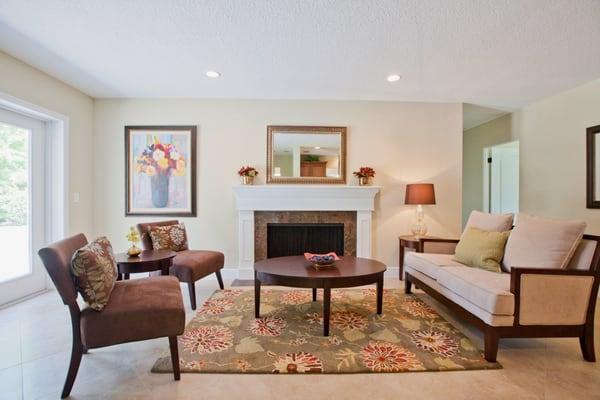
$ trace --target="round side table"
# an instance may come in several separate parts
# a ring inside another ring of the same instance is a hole
[[[176,256],[176,252],[169,250],[143,250],[139,255],[134,257],[130,256],[126,253],[121,253],[115,254],[115,259],[117,264],[118,274],[118,280],[128,280],[131,273],[151,272],[160,270],[162,275],[169,275],[169,268],[171,267],[173,258]]]

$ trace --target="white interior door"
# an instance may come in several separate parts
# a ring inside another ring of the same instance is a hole
[[[489,212],[494,213],[517,213],[519,209],[519,142],[511,142],[486,149],[486,161],[487,171],[483,174],[486,179],[487,183],[483,188],[488,193],[484,197],[484,209]]]
[[[46,274],[36,252],[45,243],[45,190],[44,167],[45,161],[44,150],[45,128],[44,122],[0,108],[0,252],[3,258],[0,268],[0,305],[10,302],[40,291],[46,288]]]

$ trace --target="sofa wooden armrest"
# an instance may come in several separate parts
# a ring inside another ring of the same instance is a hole
[[[456,246],[460,239],[434,238],[420,238],[420,247],[424,253],[450,254],[454,254]]]
[[[596,275],[591,271],[526,268],[511,268],[511,280],[510,289],[515,297],[515,325],[523,326],[550,325],[562,325],[569,326],[584,325],[588,318],[588,310],[595,308],[590,306],[594,292]]]

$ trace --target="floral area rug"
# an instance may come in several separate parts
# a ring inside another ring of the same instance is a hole
[[[179,338],[181,372],[212,373],[356,373],[496,369],[502,367],[497,363],[489,363],[471,341],[445,320],[432,308],[413,295],[406,295],[400,290],[384,290],[383,315],[376,315],[375,289],[332,290],[330,329],[330,337],[323,337],[322,305],[321,290],[317,302],[312,302],[311,290],[289,290],[263,289],[261,293],[261,319],[254,318],[254,291],[235,289],[216,291],[204,304]],[[155,362],[152,372],[172,372],[170,357],[166,355]]]

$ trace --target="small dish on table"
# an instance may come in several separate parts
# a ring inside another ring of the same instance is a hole
[[[305,259],[312,263],[313,267],[317,270],[332,268],[335,266],[335,262],[340,259],[335,252],[331,252],[326,254],[320,254],[304,253]]]

